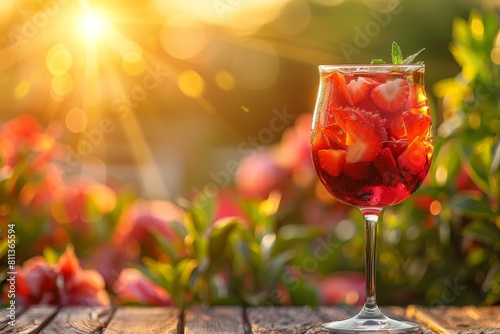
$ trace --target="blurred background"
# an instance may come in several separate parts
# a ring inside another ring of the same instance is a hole
[[[426,181],[406,202],[384,209],[379,244],[378,284],[380,304],[467,305],[492,305],[500,302],[500,47],[499,0],[82,0],[0,0],[0,281],[6,289],[8,240],[15,240],[19,304],[96,305],[139,303],[156,305],[223,304],[361,305],[364,297],[364,246],[362,218],[359,211],[334,200],[319,183],[311,163],[309,141],[311,121],[319,82],[318,64],[369,63],[374,57],[390,61],[391,43],[396,40],[405,56],[426,48],[418,58],[426,64],[425,78],[435,133],[435,156]],[[61,291],[60,279],[75,287],[72,291]],[[60,276],[68,266],[73,274]]]
[[[130,1],[46,0],[4,0],[0,5],[0,100],[1,119],[8,120],[24,113],[32,114],[44,125],[51,124],[65,146],[66,155],[60,166],[66,175],[88,174],[101,180],[117,180],[128,185],[147,198],[173,198],[177,195],[214,181],[211,173],[226,169],[227,162],[241,159],[243,149],[249,150],[279,141],[284,128],[293,124],[293,115],[313,112],[318,84],[317,65],[331,63],[368,63],[373,58],[390,58],[391,41],[397,41],[406,55],[426,47],[420,59],[427,64],[426,80],[429,88],[438,80],[455,75],[459,70],[449,51],[452,22],[455,17],[467,17],[471,8],[480,7],[484,1],[491,7],[495,1],[466,0],[420,1],[390,0],[242,0],[176,1],[160,0]],[[259,132],[269,127],[275,109],[290,116],[271,133]]]

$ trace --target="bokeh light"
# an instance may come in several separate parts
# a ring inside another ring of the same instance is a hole
[[[51,211],[53,216],[57,222],[62,223],[69,223],[76,220],[79,216],[81,207],[80,195],[78,189],[74,187],[64,185],[59,187],[54,193],[51,200]]]
[[[14,95],[16,99],[20,100],[24,98],[29,93],[31,86],[30,82],[26,81],[23,81],[18,83],[14,91]]]
[[[142,60],[142,48],[136,43],[132,41],[126,41],[122,46],[120,52],[123,59],[127,62],[132,63],[136,63]]]
[[[161,33],[161,42],[164,49],[167,53],[176,58],[183,59],[187,59],[196,56],[207,44],[209,40],[209,35],[207,30],[203,24],[200,21],[193,17],[185,15],[179,15],[168,20],[164,26]]]
[[[233,90],[235,86],[235,80],[231,73],[227,71],[223,70],[220,71],[217,71],[216,75],[215,73],[215,81],[218,87],[224,90],[229,91]]]
[[[11,14],[14,8],[16,1],[17,0],[4,0],[0,2],[0,22],[4,22]]]
[[[83,132],[87,128],[88,120],[87,114],[81,109],[79,108],[73,108],[66,114],[65,123],[68,129],[74,133],[78,133]]]
[[[73,91],[74,87],[74,82],[72,76],[67,73],[64,74],[55,76],[54,76],[51,83],[51,88],[53,95],[53,97],[55,93],[57,101],[58,100],[62,100],[59,98],[62,98],[68,95]]]
[[[441,203],[437,200],[433,200],[430,205],[429,210],[432,215],[437,216],[441,212],[442,208],[442,207]]]
[[[62,75],[66,74],[70,69],[72,65],[72,56],[71,52],[67,46],[63,44],[57,44],[51,48],[47,54],[46,59],[46,65],[48,70],[51,74],[55,76]]]
[[[205,84],[204,80],[196,71],[192,70],[188,70],[183,72],[179,75],[178,82],[179,89],[183,92],[186,96],[195,98],[201,96],[204,90]]]

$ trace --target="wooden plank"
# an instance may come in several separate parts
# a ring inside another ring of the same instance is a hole
[[[321,318],[310,307],[251,307],[246,310],[247,317],[252,333],[264,333],[269,334],[273,333],[288,334],[305,333],[309,334],[318,333],[330,333],[323,330],[320,326],[327,320]],[[332,319],[332,313],[328,319]],[[339,314],[340,318],[345,314]]]
[[[500,306],[484,307],[476,307],[472,306],[462,307],[445,307],[427,308],[416,306],[410,306],[407,310],[407,314],[418,321],[424,324],[429,328],[439,333],[448,334],[500,334]]]
[[[20,315],[16,317],[15,325],[13,326],[8,325],[4,327],[5,326],[0,325],[0,332],[7,334],[14,333],[18,334],[39,333],[42,328],[54,317],[57,311],[57,307],[49,305],[35,305],[32,306]]]
[[[318,308],[315,313],[322,319],[326,322],[337,321],[347,319],[355,315],[360,311],[359,307],[355,308],[351,308],[329,307],[324,306]],[[401,307],[392,307],[380,307],[382,312],[388,317],[395,320],[417,322],[421,329],[423,334],[436,334],[432,331],[425,326],[421,324],[416,321],[411,319],[406,316],[406,309]]]
[[[60,309],[55,317],[41,332],[44,334],[54,334],[89,333],[100,334],[111,317],[112,309],[107,307],[95,307],[73,306],[71,307],[65,307]]]
[[[25,309],[19,307],[15,307],[13,311],[8,309],[7,310],[7,306],[1,310],[0,313],[0,329],[5,329],[8,324],[11,320],[16,320]]]
[[[243,309],[238,307],[231,307],[217,306],[219,307],[203,308],[192,308],[184,311],[184,334],[202,333],[204,334],[215,333],[241,333],[241,334],[245,333],[245,326]]]
[[[320,306],[315,312],[322,320],[324,323],[329,322],[343,320],[348,318],[354,315],[356,313],[351,309],[347,309],[336,306]]]
[[[342,320],[347,319],[351,317],[356,314],[358,310],[354,310],[350,307],[349,309],[336,306],[320,306],[315,310],[315,314],[323,320],[320,325],[308,331],[307,333],[332,333],[330,332],[326,332],[322,329],[321,325],[329,322]]]
[[[115,312],[109,324],[102,333],[115,334],[122,333],[126,334],[161,333],[177,333],[179,323],[180,311],[177,309],[170,307],[120,307]]]
[[[402,307],[391,306],[387,307],[380,307],[381,310],[383,314],[384,314],[392,319],[402,321],[407,321],[417,323],[424,334],[435,334],[438,333],[434,331],[429,328],[424,324],[416,319],[409,317],[408,312],[407,314],[407,309],[406,309]]]

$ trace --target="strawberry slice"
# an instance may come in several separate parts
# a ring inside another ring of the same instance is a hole
[[[381,115],[378,113],[373,113],[362,109],[350,107],[343,108],[335,108],[331,110],[334,115],[335,121],[344,132],[347,132],[347,121],[357,121],[362,122],[369,125],[377,131],[382,141],[387,140],[387,132],[385,126],[386,120],[381,118]]]
[[[338,176],[341,174],[344,167],[347,153],[345,150],[327,149],[323,150],[318,150],[318,160],[321,168],[325,171],[332,176]]]
[[[411,76],[409,78],[409,96],[406,105],[406,109],[414,108],[415,107],[419,107],[426,104],[427,102],[426,92],[425,91],[423,81],[423,73],[416,72]]]
[[[344,131],[342,130],[338,124],[332,124],[323,128],[323,135],[326,139],[329,144],[328,148],[339,149],[343,149],[345,150],[347,148],[345,144],[346,139],[346,135]]]
[[[344,167],[343,173],[348,177],[354,180],[361,180],[367,178],[369,173],[369,169],[371,164],[370,162],[358,162],[354,163],[346,163]]]
[[[388,141],[384,142],[384,146],[390,149],[394,158],[397,158],[401,153],[405,151],[408,145],[408,140],[406,139],[402,139],[400,140],[392,141]]]
[[[338,71],[335,71],[327,78],[332,81],[333,89],[332,87],[333,93],[333,97],[331,100],[334,106],[346,105],[347,103],[352,105],[352,101],[350,100],[350,96],[347,90],[347,84],[344,76]]]
[[[370,125],[360,120],[355,121],[347,118],[346,123],[347,134],[346,138],[347,150],[346,162],[351,163],[371,161],[377,156],[382,146],[382,141],[377,131]]]
[[[330,144],[328,140],[325,137],[322,131],[313,131],[311,139],[311,146],[312,146],[314,150],[326,149],[330,148]]]
[[[385,111],[393,113],[399,110],[405,106],[408,96],[408,84],[404,79],[398,78],[379,85],[372,90],[371,97],[373,102],[381,109]]]
[[[348,101],[353,106],[357,104],[364,99],[367,94],[376,84],[375,82],[369,79],[362,77],[358,77],[357,79],[353,79],[347,84],[346,89],[349,96]]]
[[[418,136],[423,137],[426,135],[430,128],[432,121],[429,115],[419,113],[407,112],[404,115],[404,123],[408,133],[409,140],[412,140]]]
[[[381,150],[379,154],[373,163],[381,176],[384,184],[392,186],[398,182],[400,178],[398,169],[394,158],[391,149],[388,147],[386,147]]]
[[[397,158],[397,162],[400,170],[403,175],[418,174],[422,172],[427,162],[427,154],[425,145],[418,135],[408,146],[404,152]]]
[[[343,131],[347,131],[346,122],[348,120],[350,120],[355,121],[361,118],[361,114],[360,111],[355,108],[350,107],[346,107],[344,108],[336,108],[332,110],[333,116],[334,114],[335,121]]]
[[[391,137],[397,139],[402,139],[406,138],[407,132],[407,128],[406,130],[404,119],[402,114],[396,114],[395,116],[391,117],[386,121],[388,121],[387,128],[389,130],[389,134],[390,139]]]

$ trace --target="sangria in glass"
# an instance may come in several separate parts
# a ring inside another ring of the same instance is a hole
[[[420,331],[419,326],[413,323],[393,320],[385,316],[377,306],[375,284],[376,242],[377,222],[382,209],[406,200],[422,183],[430,167],[433,151],[432,123],[425,90],[424,79],[425,66],[421,64],[375,64],[371,65],[319,65],[320,85],[313,119],[311,141],[312,158],[319,179],[329,192],[339,201],[359,208],[364,217],[366,246],[365,262],[366,300],[360,312],[352,318],[322,325],[325,329],[339,333],[415,333]]]

